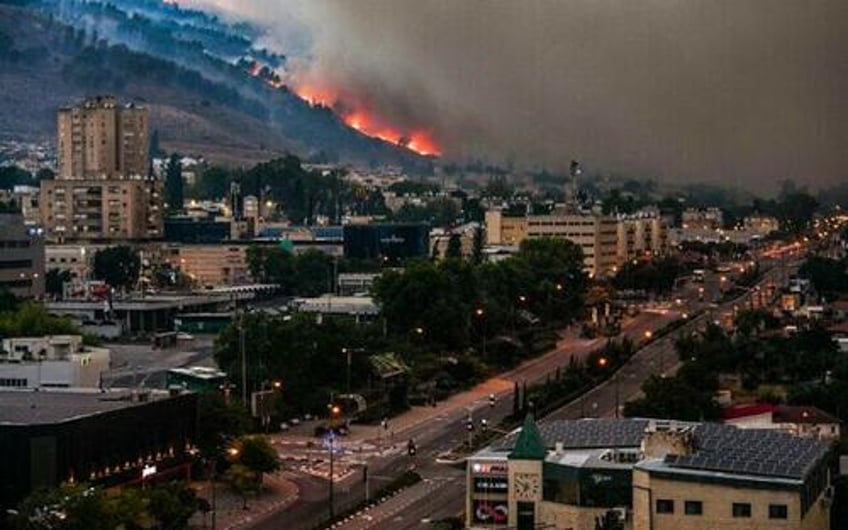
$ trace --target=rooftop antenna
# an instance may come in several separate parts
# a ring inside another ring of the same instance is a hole
[[[577,192],[578,188],[577,181],[578,176],[583,172],[579,162],[576,160],[572,160],[570,164],[568,180],[567,179],[565,190],[565,198],[566,210],[570,213],[575,213],[579,210]]]

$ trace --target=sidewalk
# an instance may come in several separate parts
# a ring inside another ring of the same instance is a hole
[[[299,489],[295,483],[282,477],[278,474],[269,474],[264,477],[263,489],[258,496],[248,496],[248,509],[244,511],[242,498],[233,492],[227,483],[220,480],[215,484],[217,514],[216,515],[216,529],[233,529],[246,528],[257,521],[272,513],[284,509],[298,498]],[[211,512],[205,516],[198,511],[189,522],[189,528],[196,529],[211,528]],[[192,483],[198,497],[211,501],[211,487],[208,481]]]

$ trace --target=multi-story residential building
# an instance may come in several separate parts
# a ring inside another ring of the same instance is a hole
[[[42,297],[44,293],[44,241],[37,230],[25,227],[23,215],[15,212],[0,213],[0,289],[6,288],[13,294],[19,297]]]
[[[109,370],[110,362],[110,353],[109,349],[84,346],[80,335],[54,335],[56,336],[4,338],[0,344],[0,387],[29,388],[95,388],[100,386],[102,373]]]
[[[163,230],[162,197],[162,182],[148,179],[128,180],[94,180],[59,179],[41,182],[41,207],[42,223],[48,238],[56,242],[73,241],[115,241],[157,239],[162,237]]]
[[[147,176],[150,169],[149,154],[149,115],[147,109],[137,107],[133,104],[121,105],[116,98],[109,96],[96,96],[74,106],[60,109],[58,114],[59,162],[58,179],[89,179],[96,180]]]
[[[647,211],[629,215],[617,217],[617,256],[619,264],[634,258],[666,253],[667,248],[668,230],[665,222],[658,212]]]
[[[523,427],[472,456],[467,460],[466,528],[477,529],[508,529],[527,530],[539,528],[595,529],[598,517],[614,516],[626,530],[732,529],[770,530],[776,528],[796,530],[826,530],[830,528],[830,445],[814,438],[804,438],[781,432],[739,429],[732,426],[710,423],[686,423],[644,419],[590,419],[555,421],[538,426],[529,418]]]
[[[61,109],[58,114],[59,144],[59,171],[55,180],[45,180],[41,183],[40,206],[41,222],[49,239],[53,241],[117,241],[155,239],[161,238],[163,231],[163,186],[161,181],[149,176],[148,110],[131,105],[121,106],[114,98],[101,96],[87,100],[77,106]]]

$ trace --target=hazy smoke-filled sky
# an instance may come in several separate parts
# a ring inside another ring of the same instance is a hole
[[[343,99],[372,108],[388,121],[405,127],[430,129],[448,158],[478,157],[563,170],[572,158],[579,158],[587,168],[678,181],[704,180],[736,184],[763,192],[786,177],[817,187],[848,178],[848,0],[192,0],[196,4],[216,7],[266,26],[271,40],[308,55],[296,75],[301,82],[333,88]]]

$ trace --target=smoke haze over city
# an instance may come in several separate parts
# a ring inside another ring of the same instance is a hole
[[[475,158],[562,170],[574,156],[596,170],[682,181],[702,180],[737,184],[753,190],[789,177],[815,187],[843,180],[848,159],[848,109],[843,98],[848,91],[848,66],[843,56],[848,46],[848,3],[841,1],[754,0],[745,2],[592,0],[559,2],[433,2],[382,0],[246,0],[197,0],[192,4],[219,9],[267,27],[267,41],[294,53],[292,85],[356,109],[365,109],[381,123],[403,130],[425,130],[446,157],[461,160]]]

